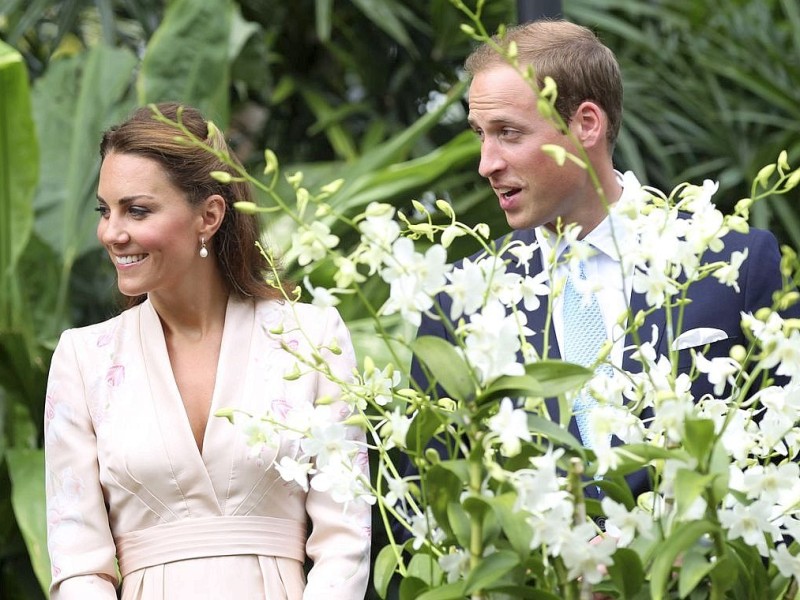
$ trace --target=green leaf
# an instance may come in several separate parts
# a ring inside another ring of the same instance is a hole
[[[412,556],[407,569],[407,576],[414,577],[419,579],[426,583],[427,586],[434,587],[441,583],[442,575],[442,571],[435,557],[429,554],[423,553],[419,553]]]
[[[628,598],[633,596],[638,593],[644,582],[644,570],[640,557],[634,550],[627,548],[618,548],[613,555],[614,564],[608,567],[609,574],[620,592],[622,598]]]
[[[465,596],[465,581],[459,581],[452,583],[443,585],[427,591],[422,594],[414,600],[462,600]]]
[[[710,571],[714,568],[715,564],[710,562],[703,553],[695,551],[687,552],[682,561],[679,576],[678,593],[681,598],[686,598],[697,586]]]
[[[592,375],[591,371],[584,367],[571,363],[559,360],[546,359],[525,365],[526,374],[539,381],[546,390],[546,395],[550,397],[559,396],[569,391],[579,389],[586,383]]]
[[[191,0],[174,0],[168,4],[162,22],[148,43],[137,83],[139,104],[166,101],[178,101],[195,106],[222,129],[226,128],[229,120],[230,44],[234,11],[232,0],[206,0],[202,3]]]
[[[441,424],[441,419],[434,411],[426,408],[423,408],[418,411],[409,427],[406,437],[406,447],[410,453],[421,452],[427,447],[432,437]]]
[[[487,499],[479,496],[469,496],[462,503],[465,509],[470,515],[472,519],[478,519],[481,521],[483,536],[482,544],[487,545],[492,544],[501,531],[500,524],[495,512]]]
[[[423,581],[417,578],[411,577],[407,577],[402,579],[399,586],[399,594],[400,600],[415,600],[428,588]]]
[[[463,477],[456,473],[461,469],[450,468],[463,462],[466,467],[465,461],[442,461],[429,469],[425,478],[428,503],[439,526],[449,535],[453,535],[454,533],[448,519],[448,507],[451,502],[458,503],[466,480],[466,473],[461,473]]]
[[[407,50],[413,54],[418,53],[399,15],[403,14],[402,5],[398,4],[392,0],[353,0],[353,3],[378,27],[383,30],[393,39]]]
[[[530,543],[533,536],[532,530],[526,519],[525,512],[515,509],[514,505],[516,498],[515,494],[508,493],[488,499],[495,512],[504,534],[513,548],[523,560],[530,554]]]
[[[684,421],[685,433],[683,437],[683,444],[687,451],[695,458],[702,463],[705,463],[706,456],[715,440],[714,427],[713,421],[709,419],[703,419],[689,418]]]
[[[653,600],[662,600],[665,595],[676,560],[679,555],[688,551],[697,541],[701,536],[711,533],[716,529],[715,525],[708,521],[702,520],[682,524],[675,528],[659,547],[659,551],[654,560],[650,572],[651,580],[650,589]]]
[[[537,415],[528,413],[528,427],[530,432],[534,435],[541,435],[553,442],[574,449],[584,456],[585,452],[582,445],[567,429],[552,421],[541,417]]]
[[[469,516],[462,505],[455,501],[448,503],[447,512],[448,522],[458,543],[465,548],[469,547],[471,532],[471,525]]]
[[[615,472],[614,474],[606,474],[601,478],[593,481],[592,484],[602,489],[605,494],[614,500],[623,504],[629,511],[637,504],[633,496],[632,492],[623,475]]]
[[[10,301],[9,290],[17,262],[27,243],[33,227],[32,199],[37,185],[39,157],[32,112],[27,70],[21,55],[10,46],[0,41],[0,89],[4,90],[0,96],[0,288],[3,292],[0,302],[0,327],[8,327],[14,320],[13,316],[20,308],[6,305]]]
[[[507,550],[500,550],[482,558],[478,566],[471,570],[466,579],[466,593],[469,594],[482,590],[488,589],[491,584],[504,576],[520,563],[518,555],[514,552]]]
[[[398,565],[398,555],[396,550],[391,544],[383,547],[376,557],[373,568],[373,584],[380,598],[386,598],[388,587]]]
[[[510,598],[524,600],[563,600],[563,597],[557,596],[547,591],[518,586],[492,586],[492,592],[498,594],[503,594]]]
[[[675,489],[675,494],[677,502],[677,517],[681,518],[703,492],[712,480],[714,476],[704,475],[688,469],[682,468],[676,472]]]
[[[48,167],[42,170],[35,201],[37,216],[35,227],[38,235],[60,254],[63,259],[61,277],[57,284],[59,291],[57,305],[51,308],[52,321],[52,337],[66,325],[68,288],[71,270],[78,256],[90,249],[98,247],[96,232],[97,216],[91,209],[95,204],[97,177],[99,170],[98,148],[102,131],[119,120],[130,111],[133,101],[129,96],[132,74],[135,70],[136,58],[128,51],[98,45],[86,53],[51,63],[43,77],[37,79],[33,92],[34,113],[41,154],[41,164]]]
[[[44,451],[40,449],[35,450],[25,449],[9,449],[6,454],[12,485],[12,504],[18,525],[25,540],[34,571],[46,594],[50,583],[50,565],[46,542],[46,518],[44,472]]]
[[[423,336],[413,341],[412,350],[417,357],[427,368],[430,372],[432,381],[439,384],[453,399],[463,401],[473,396],[475,387],[470,376],[470,368],[451,343],[441,338],[433,336]]]

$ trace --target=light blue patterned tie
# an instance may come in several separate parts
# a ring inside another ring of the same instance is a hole
[[[580,293],[573,283],[573,274],[569,273],[566,282],[563,302],[564,360],[583,366],[589,366],[594,364],[603,345],[608,338],[597,298],[593,292],[586,296]],[[589,393],[585,386],[574,400],[573,409],[583,443],[588,448],[592,447],[589,415],[598,402]],[[578,275],[582,281],[586,282],[585,266],[582,260],[579,264]],[[597,369],[611,369],[607,364]]]

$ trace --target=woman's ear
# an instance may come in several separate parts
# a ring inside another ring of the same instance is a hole
[[[607,116],[601,107],[592,101],[584,101],[579,105],[570,121],[569,125],[572,132],[584,147],[588,149],[599,144],[606,144]]]
[[[199,215],[201,219],[201,226],[198,235],[205,237],[208,241],[214,235],[221,225],[225,216],[227,206],[224,198],[217,193],[208,197],[201,203]]]

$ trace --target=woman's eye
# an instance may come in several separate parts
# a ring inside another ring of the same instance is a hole
[[[102,217],[106,216],[108,213],[108,207],[103,205],[97,205],[94,210]]]
[[[129,208],[129,212],[133,218],[142,218],[146,216],[149,212],[149,210],[143,207],[136,206],[132,206]]]

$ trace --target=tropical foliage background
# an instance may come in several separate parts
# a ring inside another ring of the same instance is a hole
[[[45,386],[50,354],[62,329],[106,318],[116,310],[113,273],[94,237],[94,193],[98,169],[97,144],[100,132],[141,103],[174,99],[199,106],[228,132],[234,147],[253,172],[260,171],[265,147],[277,153],[285,172],[302,170],[307,187],[341,177],[346,183],[331,200],[340,210],[357,212],[373,199],[391,203],[413,220],[412,198],[432,207],[436,197],[450,201],[463,222],[488,222],[494,231],[502,231],[504,219],[475,169],[479,146],[465,126],[459,68],[471,45],[459,28],[464,17],[446,0],[303,0],[292,2],[257,0],[140,0],[0,0],[0,525],[0,599],[41,599],[49,577],[45,544],[41,441]],[[795,0],[563,0],[566,18],[592,27],[619,56],[626,84],[626,116],[616,158],[621,169],[634,169],[643,181],[667,189],[684,180],[720,179],[723,209],[748,194],[747,183],[784,148],[794,164],[800,155],[800,7]],[[780,201],[759,204],[751,223],[773,229],[781,240],[800,248],[798,191]],[[376,354],[367,324],[346,303],[340,306],[361,354]],[[487,0],[483,20],[489,29],[517,20],[514,0]],[[311,270],[287,263],[288,276],[327,282],[334,272],[331,264],[315,264]],[[291,237],[288,224],[275,217],[269,224],[273,245],[285,250]],[[472,250],[453,244],[452,259]]]

